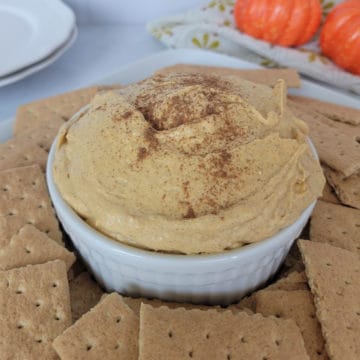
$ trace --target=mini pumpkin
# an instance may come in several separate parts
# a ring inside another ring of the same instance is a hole
[[[346,70],[355,74],[360,75],[360,0],[348,0],[336,6],[329,14],[326,19],[320,34],[320,46],[323,54],[330,58],[338,65]]]
[[[301,45],[309,41],[315,34],[321,22],[322,10],[320,0],[237,0],[235,4],[234,11],[235,21],[238,28],[243,32],[256,38],[275,44],[285,46],[296,46]]]

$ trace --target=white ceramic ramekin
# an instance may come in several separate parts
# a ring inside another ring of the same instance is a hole
[[[172,301],[217,304],[225,305],[236,301],[265,283],[279,268],[294,241],[299,235],[308,220],[315,205],[315,202],[305,209],[296,222],[282,230],[274,236],[257,243],[245,246],[241,248],[214,255],[175,255],[158,253],[139,249],[122,244],[98,232],[81,219],[62,198],[53,180],[52,171],[55,148],[53,143],[49,156],[47,167],[47,181],[50,195],[59,219],[74,245],[98,281],[109,291],[116,291],[126,295],[150,297],[154,297]]]

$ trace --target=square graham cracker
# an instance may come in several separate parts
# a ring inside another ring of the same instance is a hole
[[[206,74],[225,76],[232,76],[239,77],[246,80],[266,85],[273,86],[278,79],[284,79],[288,87],[299,88],[301,84],[300,76],[296,70],[291,68],[277,69],[238,69],[225,67],[209,66],[190,64],[176,64],[176,65],[165,67],[157,71],[156,74],[160,74],[165,75],[171,73],[194,73],[208,75]]]
[[[70,327],[62,334],[55,339],[53,346],[62,360],[85,359],[119,359],[134,360],[138,359],[138,339],[139,319],[127,305],[122,300],[120,296],[116,293],[112,293],[106,297],[91,310],[80,318],[75,324]]]
[[[18,231],[18,233],[11,238],[9,243],[0,249],[0,270],[6,270],[32,264],[42,264],[52,260],[62,260],[66,263],[67,271],[71,267],[75,260],[75,255],[64,247],[60,245],[45,234],[31,225],[26,225]]]
[[[215,310],[187,310],[183,308],[173,309],[166,307],[154,308],[149,305],[142,304],[140,312],[139,355],[139,360],[186,359],[192,358],[205,360],[269,359],[286,360],[290,359],[297,360],[309,358],[304,347],[304,343],[299,328],[292,320],[284,320],[273,317],[266,318],[259,314],[252,315],[242,312],[235,314],[230,311],[219,312]]]
[[[360,259],[358,255],[343,249],[326,244],[310,241],[298,240],[299,247],[302,254],[310,287],[314,297],[317,317],[320,321],[323,335],[326,342],[326,348],[330,358],[333,360],[358,360],[360,355]]]
[[[89,273],[85,271],[80,274],[69,282],[71,303],[72,315],[74,321],[77,321],[81,316],[87,312],[92,308],[99,302],[101,298],[104,293],[98,283],[94,281]]]
[[[327,179],[331,185],[334,189],[338,197],[343,204],[359,209],[360,209],[360,171],[357,172],[348,177],[345,178],[342,174],[327,167],[325,170],[325,175]],[[359,154],[360,152],[360,145],[359,147]]]
[[[29,103],[21,106],[17,109],[14,132],[17,135],[22,132],[51,123],[55,123],[58,128],[74,114],[89,102],[94,95],[102,88],[100,87],[94,86],[73,91],[50,97]]]
[[[330,167],[336,170],[346,177],[350,176],[360,170],[360,146],[358,140],[360,137],[360,126],[355,126],[333,121],[322,115],[301,105],[289,101],[289,106],[295,116],[306,122],[309,127],[310,133],[310,137],[314,143],[321,161]]]
[[[6,232],[16,227],[23,221],[22,226],[26,224],[32,224],[40,230],[47,233],[49,237],[62,244],[62,234],[49,197],[44,175],[38,165],[31,166],[23,167],[0,171],[0,216],[3,222],[10,218],[11,225],[2,224]],[[0,237],[0,248],[7,244],[10,238]],[[17,220],[11,220],[15,216]]]
[[[327,203],[328,202],[318,201],[311,218],[310,233],[310,240],[325,243],[345,249],[356,253],[360,256],[360,210],[335,204]]]
[[[316,360],[324,360],[328,358],[324,345],[324,340],[321,332],[321,328],[317,318],[316,317],[316,311],[311,292],[307,290],[283,291],[285,290],[264,290],[256,294],[256,312],[266,316],[270,316],[272,315],[284,319],[293,319],[298,326],[302,334],[307,352],[311,359]]]
[[[39,265],[29,265],[25,267],[0,272],[0,359],[22,360],[59,359],[52,347],[52,340],[63,332],[71,323],[70,301],[65,262],[58,260]]]
[[[323,101],[318,99],[301,96],[295,95],[290,95],[289,98],[296,103],[304,105],[312,110],[317,112],[327,117],[332,120],[350,124],[353,125],[360,125],[360,110],[357,109]]]

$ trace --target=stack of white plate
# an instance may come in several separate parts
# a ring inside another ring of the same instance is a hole
[[[77,31],[74,12],[60,0],[0,0],[0,86],[4,86],[19,80],[44,68],[52,63],[56,60],[70,47],[77,37]]]

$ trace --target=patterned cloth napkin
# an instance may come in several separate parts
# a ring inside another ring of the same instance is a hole
[[[204,48],[234,56],[269,67],[278,67],[283,66],[296,68],[301,73],[307,76],[323,82],[332,85],[360,94],[360,76],[353,75],[339,68],[327,58],[321,55],[317,38],[303,46],[295,48],[288,48],[280,46],[275,46],[263,41],[248,36],[236,29],[233,14],[234,0],[213,0],[200,7],[178,15],[165,17],[148,23],[147,28],[152,35],[169,47],[174,48]],[[335,1],[322,0],[323,12],[324,17],[339,0]]]

